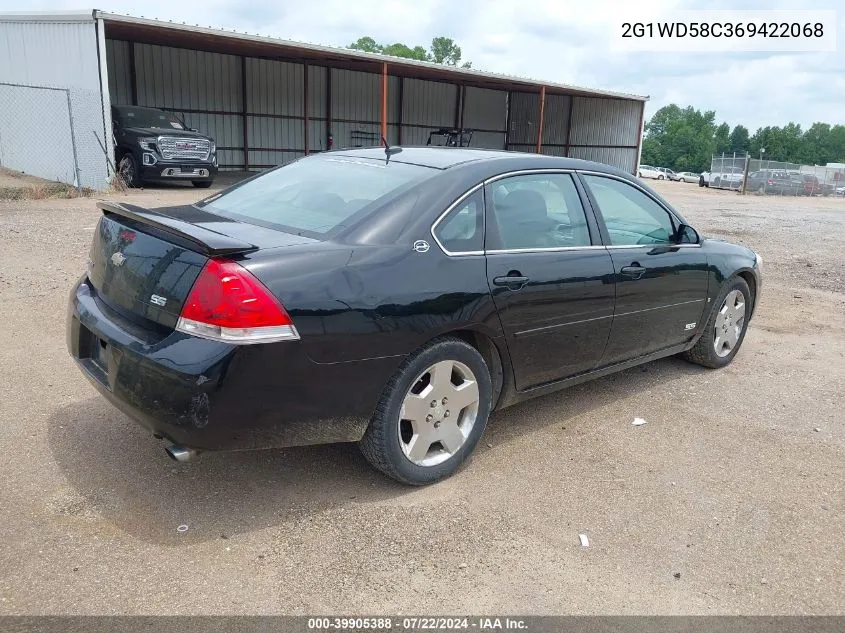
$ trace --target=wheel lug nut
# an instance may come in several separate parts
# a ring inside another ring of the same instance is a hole
[[[440,424],[440,422],[438,421],[434,423],[434,428],[439,428]]]
[[[430,414],[426,416],[426,420],[427,422],[431,422],[433,420],[433,416]]]
[[[447,398],[445,396],[442,400],[442,404],[445,406],[448,402]]]
[[[444,418],[446,418],[450,417],[450,411],[448,410],[446,410],[444,414]]]
[[[435,408],[437,406],[437,402],[438,401],[435,400],[431,401],[430,406],[431,408]]]

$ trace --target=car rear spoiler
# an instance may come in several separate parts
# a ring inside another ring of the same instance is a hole
[[[188,244],[190,249],[210,257],[247,253],[258,250],[258,246],[158,212],[133,205],[115,203],[111,202],[98,202],[97,207],[101,209],[105,216],[114,215],[130,221],[159,231]]]

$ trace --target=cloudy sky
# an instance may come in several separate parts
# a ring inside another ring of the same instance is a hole
[[[792,120],[807,126],[815,121],[845,123],[845,6],[838,0],[714,0],[710,2],[663,0],[519,0],[279,0],[259,3],[234,0],[146,0],[142,3],[113,0],[97,8],[120,13],[219,27],[319,44],[343,46],[367,34],[379,41],[429,45],[432,36],[450,36],[462,47],[464,60],[471,60],[477,69],[651,96],[646,115],[671,102],[716,111],[718,120],[744,124],[753,130],[762,125],[782,125]],[[632,8],[665,17],[671,9],[793,9],[810,5],[815,9],[840,9],[837,18],[838,51],[825,53],[629,53],[613,51],[614,38],[619,36],[623,12],[629,17]],[[79,9],[85,6],[69,0],[29,0],[27,10]],[[0,11],[21,10],[20,0],[0,0]]]

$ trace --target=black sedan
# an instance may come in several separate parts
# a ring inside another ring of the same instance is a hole
[[[727,366],[740,348],[761,291],[760,257],[745,247],[702,237],[663,199],[627,173],[593,162],[504,152],[437,148],[375,148],[326,152],[256,176],[193,205],[151,210],[104,202],[86,273],[71,292],[67,346],[83,372],[107,400],[159,437],[168,439],[170,456],[184,461],[200,450],[249,449],[334,442],[358,442],[365,457],[385,474],[407,484],[426,484],[452,474],[478,443],[492,410],[675,353],[709,368]]]

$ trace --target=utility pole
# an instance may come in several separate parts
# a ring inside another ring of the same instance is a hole
[[[741,195],[745,195],[746,193],[748,176],[750,163],[750,153],[746,153],[745,163],[744,170],[743,179],[741,189]]]

